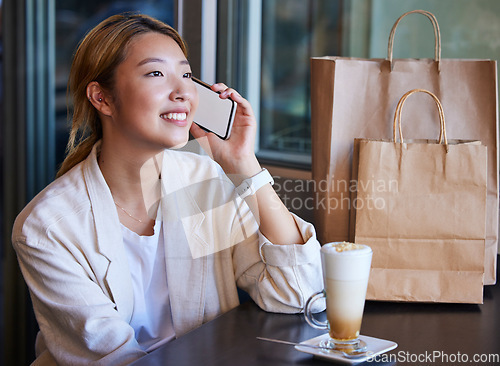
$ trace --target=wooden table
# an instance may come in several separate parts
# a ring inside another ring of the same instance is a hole
[[[500,286],[497,282],[497,286],[485,286],[484,305],[456,304],[393,303],[368,301],[365,306],[365,311],[361,334],[389,340],[398,343],[398,348],[377,359],[379,365],[500,365]],[[235,366],[256,365],[260,366],[301,365],[332,365],[332,363],[295,350],[293,346],[277,344],[256,340],[257,336],[300,342],[322,334],[308,326],[301,314],[288,315],[268,313],[259,309],[253,302],[249,301],[182,337],[167,344],[134,363],[135,366],[144,365]],[[476,363],[474,357],[479,357]]]

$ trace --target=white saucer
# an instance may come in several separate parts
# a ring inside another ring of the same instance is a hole
[[[332,360],[343,363],[352,364],[360,363],[373,358],[378,355],[394,349],[398,346],[397,343],[390,341],[367,336],[360,335],[359,338],[365,342],[367,346],[367,351],[372,353],[366,356],[357,358],[347,358],[338,353],[330,352],[320,349],[316,349],[300,345],[309,345],[318,346],[322,340],[327,340],[329,337],[328,333],[322,335],[305,341],[295,346],[296,350],[306,353],[328,360]]]

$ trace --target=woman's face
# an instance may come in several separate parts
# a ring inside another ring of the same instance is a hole
[[[182,146],[188,141],[189,131],[198,102],[198,97],[195,85],[191,78],[191,68],[183,52],[176,42],[168,36],[159,33],[151,32],[138,36],[129,44],[124,61],[117,67],[115,77],[115,99],[111,101],[111,128],[106,131],[106,125],[104,132],[111,132],[105,137],[116,138],[121,143],[125,142],[131,146],[142,147],[149,149],[162,149]]]

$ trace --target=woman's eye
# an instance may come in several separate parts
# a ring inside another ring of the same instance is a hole
[[[153,71],[152,73],[151,71],[148,75],[155,77],[163,76],[162,72],[158,71]]]
[[[192,73],[190,72],[188,73],[186,73],[182,76],[185,78],[192,78]]]

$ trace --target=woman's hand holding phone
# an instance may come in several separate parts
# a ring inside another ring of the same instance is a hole
[[[225,99],[230,98],[237,103],[237,107],[232,127],[230,138],[226,140],[221,139],[217,135],[205,131],[197,125],[193,123],[190,131],[194,137],[198,139],[204,148],[211,152],[215,161],[217,161],[228,175],[235,175],[243,177],[253,176],[261,170],[260,166],[255,155],[254,148],[256,132],[256,120],[250,103],[232,88],[228,88],[225,84],[219,83],[211,87],[213,91],[218,92],[221,99]],[[202,137],[206,137],[206,142],[210,146],[203,146],[204,142]]]
[[[199,140],[203,147],[212,152],[214,160],[218,162],[237,187],[242,180],[253,176],[261,171],[261,167],[255,155],[254,149],[256,130],[256,120],[250,103],[237,92],[223,84],[214,84],[211,89],[220,93],[220,98],[230,98],[238,104],[230,138],[226,140],[222,140],[214,134],[206,132],[201,128],[193,123],[191,129],[192,135]],[[304,240],[293,218],[276,193],[271,185],[266,185],[259,189],[255,195],[256,202],[249,204],[259,222],[260,232],[274,244],[303,244]],[[206,142],[209,146],[203,146]]]

